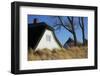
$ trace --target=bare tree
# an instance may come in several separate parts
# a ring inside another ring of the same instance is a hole
[[[82,33],[83,45],[85,45],[85,39],[84,26],[84,17],[79,17],[79,24],[82,31]]]
[[[69,22],[68,24],[68,21],[65,25],[64,20],[66,19],[63,19],[59,16],[57,16],[59,20],[59,24],[57,24],[55,25],[58,26],[59,25],[59,27],[62,26],[72,34],[74,39],[74,44],[76,47],[77,43],[77,39],[76,35],[75,30],[74,17],[67,17],[67,18]]]

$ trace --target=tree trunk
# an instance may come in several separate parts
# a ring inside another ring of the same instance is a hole
[[[77,40],[76,36],[75,31],[73,31],[73,35],[74,41],[74,46],[78,45],[77,44]]]
[[[71,25],[70,24],[71,28],[72,29],[68,29],[63,23],[63,22],[59,16],[58,17],[58,18],[60,21],[63,27],[71,33],[72,33],[74,40],[74,46],[78,45],[77,44],[77,39],[75,31],[74,22],[74,17],[69,18],[71,17],[67,17]]]
[[[83,43],[83,47],[85,44],[85,39],[84,28],[84,18],[82,16],[81,20],[82,18],[82,29],[81,27],[82,31],[82,35]]]
[[[75,31],[74,22],[74,18],[72,16],[70,20],[69,16],[68,19],[70,23],[72,28],[72,32],[74,40],[74,46],[78,45],[77,44],[77,39]]]
[[[85,44],[85,40],[84,31],[84,27],[82,30],[82,35],[83,43],[83,47]]]

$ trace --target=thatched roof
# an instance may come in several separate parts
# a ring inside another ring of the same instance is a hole
[[[63,47],[66,48],[70,46],[74,46],[74,40],[71,38],[69,38],[65,43]]]
[[[55,39],[59,45],[60,46],[62,46],[59,41],[56,37],[54,31],[54,29],[50,26],[49,26],[45,23],[43,22],[38,23],[32,24],[34,23],[30,24],[28,24],[28,49],[30,47],[34,49],[36,49],[36,48],[42,37],[46,29],[51,30],[53,33],[53,35]]]

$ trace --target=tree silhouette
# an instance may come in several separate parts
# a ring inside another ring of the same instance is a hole
[[[85,45],[85,39],[84,26],[84,17],[79,17],[79,25],[82,31],[82,33],[83,45]]]
[[[67,17],[67,20],[66,19],[62,19],[61,16],[57,16],[58,20],[59,20],[59,23],[56,23],[55,27],[57,27],[57,29],[60,29],[62,25],[67,30],[73,35],[73,38],[74,38],[74,45],[76,46],[77,45],[77,37],[76,36],[75,30],[76,29],[75,26],[76,26],[74,21],[74,17]],[[67,21],[68,20],[68,21]]]

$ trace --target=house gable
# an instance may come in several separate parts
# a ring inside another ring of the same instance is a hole
[[[54,35],[54,32],[48,29],[46,29],[42,37],[37,46],[35,50],[40,49],[47,48],[51,50],[55,48],[61,48],[61,47],[56,39]],[[51,37],[50,38],[50,40],[47,39],[47,36]]]
[[[28,24],[29,28],[28,26],[28,48],[30,48],[30,47],[34,49],[35,51],[36,49],[40,43],[42,39],[47,31],[51,34],[50,35],[54,41],[52,44],[55,44],[54,47],[56,45],[58,46],[56,47],[54,48],[58,48],[59,45],[59,47],[63,47],[62,46],[59,41],[56,37],[54,31],[54,29],[50,26],[49,26],[46,24],[42,22],[43,23],[38,23],[34,25],[35,24]],[[44,47],[47,48],[49,47],[45,47],[47,45],[47,44],[50,45],[47,43],[46,42],[47,41],[43,42],[42,42],[41,46],[45,43],[46,45],[44,45]],[[49,40],[49,42],[50,42],[50,41]],[[55,42],[56,42],[57,43],[55,43]],[[52,47],[53,47],[53,46],[52,46]]]

